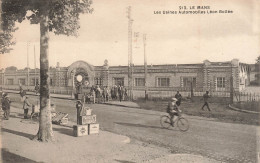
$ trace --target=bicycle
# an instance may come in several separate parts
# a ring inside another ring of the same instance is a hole
[[[160,121],[162,127],[167,129],[171,126],[174,127],[174,124],[177,124],[177,127],[182,131],[187,131],[189,128],[189,124],[188,120],[183,117],[182,117],[181,113],[177,113],[179,114],[174,116],[177,116],[177,118],[172,124],[171,117],[169,115],[165,115],[161,116]]]

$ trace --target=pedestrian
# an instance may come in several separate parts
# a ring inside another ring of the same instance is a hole
[[[124,93],[124,99],[127,100],[128,100],[127,88],[125,88]]]
[[[210,91],[206,91],[206,92],[203,96],[204,104],[201,109],[204,110],[204,106],[207,106],[208,111],[212,111],[211,110],[209,107],[208,102],[209,97],[210,99],[209,92]]]
[[[125,100],[125,96],[124,98],[125,92],[124,93],[125,90],[123,86],[122,85],[121,87],[122,99],[123,100]]]
[[[82,102],[79,100],[78,99],[76,103],[77,115],[77,123],[79,126],[80,122],[80,116],[83,106]]]
[[[26,92],[27,91],[23,90],[22,85],[20,85],[20,89],[19,93],[21,97],[21,101],[23,102],[25,98]]]
[[[118,89],[116,85],[114,87],[114,96],[115,100],[117,100],[118,94]]]
[[[114,99],[114,89],[112,85],[110,92],[111,95],[110,95],[113,101]]]
[[[182,96],[179,92],[178,90],[175,96],[175,97],[177,100],[176,105],[179,106],[180,106],[182,98]]]
[[[105,86],[103,90],[103,94],[104,102],[107,102],[108,100],[109,90],[107,86]]]
[[[122,99],[122,88],[120,84],[118,87],[118,92],[119,100],[121,103]]]
[[[9,98],[7,93],[4,93],[2,99],[2,108],[4,112],[4,117],[7,121],[9,119],[10,111],[10,104],[11,102]]]
[[[106,99],[107,103],[109,100],[109,96],[110,92],[109,93],[109,89],[106,85]]]
[[[102,95],[101,92],[101,90],[98,84],[96,88],[96,93],[97,103],[100,103],[100,99]]]
[[[37,95],[39,92],[40,88],[38,82],[35,87],[35,94]]]
[[[24,115],[24,119],[28,119],[28,111],[31,106],[31,102],[30,104],[28,96],[25,96],[24,105],[23,103]]]

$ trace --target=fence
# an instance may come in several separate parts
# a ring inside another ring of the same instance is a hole
[[[184,97],[192,98],[195,97],[201,97],[206,93],[204,92],[209,91],[210,96],[214,98],[226,98],[228,101],[231,95],[229,90],[223,90],[225,89],[220,90],[216,90],[212,88],[196,87],[195,88],[189,87],[148,87],[148,97],[149,99],[160,98],[165,98],[174,97],[177,91],[179,91],[183,98]],[[133,93],[135,99],[138,98],[144,98],[145,94],[144,95],[145,89],[141,87],[138,88],[134,88]]]
[[[245,102],[256,101],[260,101],[260,93],[256,93],[244,92],[235,92],[234,95],[234,100],[238,102]]]

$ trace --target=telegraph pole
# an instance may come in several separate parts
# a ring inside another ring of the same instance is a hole
[[[36,87],[36,75],[37,77],[36,72],[36,59],[35,48],[35,44],[34,47],[34,62],[35,76],[35,83],[34,83]]]
[[[131,7],[130,5],[127,9],[128,26],[128,82],[129,94],[130,100],[133,100],[133,68],[132,51],[132,29],[133,19],[131,17]]]
[[[29,50],[30,42],[27,42],[27,90],[29,86]]]
[[[145,86],[145,100],[149,99],[148,98],[148,93],[147,78],[147,63],[146,48],[146,34],[143,34],[143,38],[144,48],[144,76],[145,82],[144,80],[145,84],[144,82]]]

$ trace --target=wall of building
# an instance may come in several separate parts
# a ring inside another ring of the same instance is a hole
[[[194,94],[199,95],[208,90],[216,94],[221,91],[227,94],[230,90],[230,78],[232,73],[233,79],[233,86],[235,90],[238,90],[240,85],[239,70],[239,64],[238,60],[234,60],[227,62],[211,62],[207,60],[200,64],[160,65],[150,65],[147,67],[148,71],[147,76],[147,86],[149,89],[150,95],[155,97],[159,96],[164,97],[173,96],[177,91],[181,91],[184,96],[190,96],[190,84],[188,80],[192,82],[195,80],[195,84],[193,84]],[[113,66],[109,67],[107,62],[102,66],[92,66],[83,61],[78,61],[67,67],[62,67],[50,68],[51,91],[54,92],[59,89],[62,92],[68,92],[73,91],[72,79],[71,74],[73,70],[82,69],[79,71],[86,71],[86,72],[91,80],[89,86],[95,85],[97,79],[102,80],[101,85],[111,87],[116,84],[114,78],[123,78],[124,86],[128,87],[128,66]],[[4,87],[10,89],[19,89],[19,79],[25,79],[25,86],[28,85],[27,77],[28,71],[27,69],[21,70],[17,70],[14,66],[0,71],[0,87]],[[135,85],[135,78],[144,78],[144,66],[134,66],[133,79],[133,85]],[[39,79],[39,70],[29,69],[29,84],[28,89],[34,89],[32,82],[35,78]],[[140,97],[144,96],[145,86],[134,86],[134,97]],[[169,78],[169,86],[158,86],[158,78]],[[217,78],[223,78],[225,85],[223,88],[218,88]],[[13,79],[13,85],[7,85],[6,81],[9,79]]]

